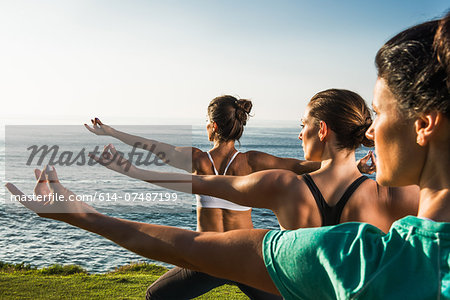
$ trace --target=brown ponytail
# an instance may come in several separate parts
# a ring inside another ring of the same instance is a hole
[[[365,133],[372,123],[371,113],[362,97],[355,93],[347,90],[335,89],[330,89],[318,93],[311,99],[308,105],[310,109],[309,114],[311,117],[315,118],[318,123],[322,119],[336,134],[339,149],[349,149],[353,150],[357,148],[362,144],[367,147],[373,147],[373,141],[366,138]]]

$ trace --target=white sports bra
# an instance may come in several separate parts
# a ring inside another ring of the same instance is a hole
[[[226,200],[219,198],[211,196],[203,195],[196,195],[197,203],[197,207],[211,208],[230,209],[228,210],[245,211],[251,209],[251,207],[242,206]],[[231,158],[226,167],[223,175],[225,175],[229,167],[239,152],[238,150]],[[207,153],[210,160],[214,169],[215,175],[219,175],[209,151]]]

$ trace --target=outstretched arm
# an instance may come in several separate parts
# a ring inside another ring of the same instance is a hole
[[[24,200],[23,193],[13,185],[9,183],[5,186],[13,194],[19,197],[22,204],[36,212],[40,216],[62,221],[75,226],[98,234],[140,255],[153,259],[204,272],[215,276],[240,282],[271,293],[278,293],[265,267],[262,255],[262,242],[267,230],[238,230],[221,233],[208,232],[204,233],[185,230],[177,228],[136,222],[110,217],[97,212],[87,204],[80,205],[76,202],[70,201],[50,201],[47,197],[44,202],[28,199]],[[57,194],[67,198],[74,194],[61,185],[54,169],[44,171],[39,177],[35,190],[36,194],[46,197]]]
[[[254,171],[258,171],[272,169],[280,169],[289,170],[299,175],[312,172],[318,170],[322,164],[320,162],[301,160],[293,158],[284,158],[275,156],[265,153],[257,151],[248,151],[247,154],[249,159],[249,163]],[[374,162],[374,156],[371,150],[368,154],[361,159],[356,162],[358,168],[361,173],[370,174],[375,173],[375,163],[369,164],[369,160],[372,159]]]
[[[320,162],[316,162],[296,159],[294,158],[285,158],[274,156],[270,154],[262,152],[256,151],[248,151],[247,154],[249,159],[249,163],[252,168],[255,172],[264,170],[273,169],[282,169],[291,171],[299,175],[312,172],[318,170],[320,167]]]
[[[277,211],[280,206],[287,203],[289,199],[287,195],[289,190],[288,186],[299,181],[295,173],[285,170],[270,170],[262,171],[243,176],[225,176],[203,175],[195,175],[175,173],[158,172],[137,168],[119,154],[112,145],[107,145],[100,157],[91,157],[96,161],[110,169],[133,178],[174,190],[189,193],[208,195],[217,197],[228,200],[240,205],[261,208],[266,208]]]
[[[103,123],[97,118],[91,120],[92,124],[92,128],[86,124],[83,125],[91,132],[97,135],[107,135],[115,138],[131,146],[149,151],[153,153],[170,165],[174,167],[188,171],[189,173],[193,172],[193,163],[192,156],[196,155],[201,150],[191,147],[179,147],[154,140],[145,138],[138,136],[129,134],[115,129]]]

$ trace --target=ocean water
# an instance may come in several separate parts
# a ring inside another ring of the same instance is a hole
[[[142,261],[153,262],[120,247],[104,238],[61,222],[41,218],[25,208],[20,204],[8,201],[10,193],[6,194],[2,184],[2,191],[0,195],[0,261],[12,263],[25,263],[40,267],[56,264],[77,264],[94,273],[110,271],[116,267],[132,262]],[[93,205],[100,211],[116,217],[142,222],[166,225],[196,230],[195,197],[189,194],[181,194],[182,205],[174,209],[160,209],[157,204],[142,203],[132,206],[119,204],[103,203]],[[161,192],[159,188],[115,173],[100,166],[90,168],[81,166],[74,171],[68,172],[58,167],[61,181],[76,194],[91,191]],[[239,151],[257,150],[284,157],[304,158],[298,135],[299,128],[277,128],[247,127],[242,140]],[[17,163],[20,156],[9,141],[5,150],[4,141],[0,142],[0,170],[2,170],[2,181],[8,180],[14,183],[26,193],[32,191],[35,181],[33,175],[33,167]],[[204,127],[197,126],[189,129],[192,133],[183,135],[187,139],[175,139],[174,144],[190,144],[203,150],[209,150],[211,146],[207,139]],[[278,229],[278,224],[272,212],[264,209],[254,209],[252,215],[255,228]],[[83,133],[90,139],[100,144],[114,143],[118,148],[123,147],[119,141],[106,137],[99,137]],[[68,136],[63,140],[71,145],[87,142],[73,139],[73,136]],[[357,151],[357,159],[366,154],[368,149],[362,148]],[[20,135],[15,135],[13,141],[18,144],[25,143]],[[5,163],[5,152],[9,157]],[[30,133],[37,138],[40,134]],[[8,129],[6,135],[8,141]],[[51,133],[46,137],[52,137]]]

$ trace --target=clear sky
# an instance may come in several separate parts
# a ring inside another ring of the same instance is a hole
[[[83,123],[96,115],[111,124],[158,124],[163,119],[171,119],[183,123],[194,121],[201,124],[205,120],[207,103],[217,95],[230,94],[254,100],[254,122],[264,120],[299,120],[307,102],[316,92],[332,87],[350,89],[360,93],[370,104],[376,75],[373,61],[376,51],[388,38],[411,25],[443,15],[450,5],[449,1],[426,0],[386,1],[241,1],[225,0],[156,1],[142,0],[117,1],[105,0],[42,1],[0,0],[0,96],[2,107],[0,114],[2,124],[64,123],[75,124]]]

